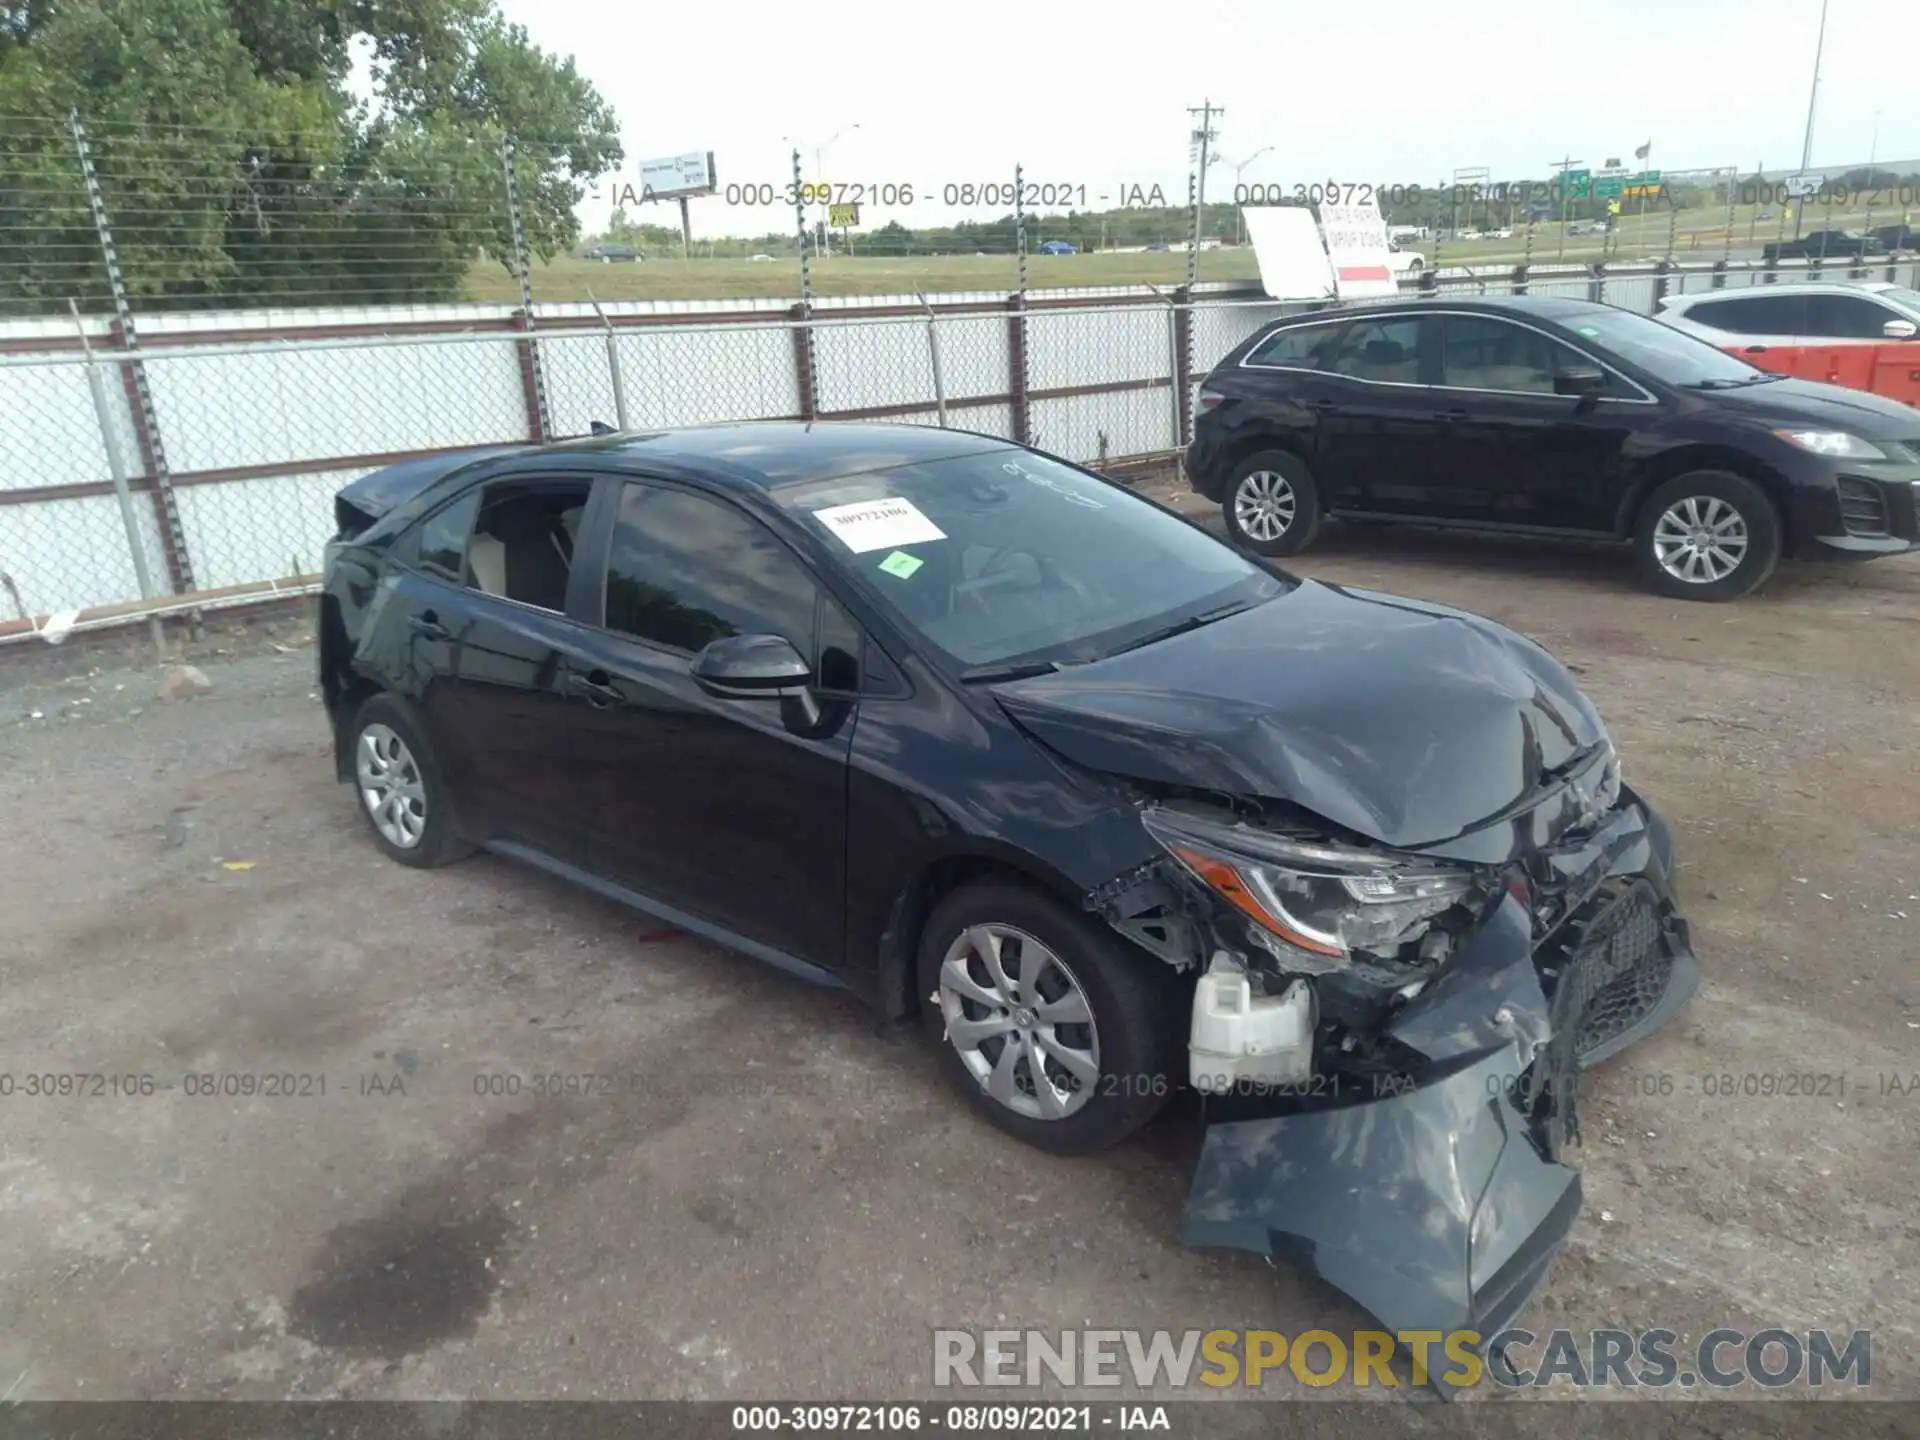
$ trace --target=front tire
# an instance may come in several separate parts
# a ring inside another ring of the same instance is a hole
[[[1652,589],[1671,598],[1723,603],[1745,595],[1762,585],[1776,567],[1782,548],[1781,524],[1771,501],[1754,482],[1732,471],[1700,470],[1680,475],[1658,487],[1644,502],[1636,529],[1635,549],[1643,575]]]
[[[1258,555],[1273,557],[1296,553],[1307,548],[1318,534],[1323,512],[1314,477],[1304,461],[1285,451],[1263,451],[1247,457],[1230,473],[1222,506],[1226,529],[1235,544]]]
[[[351,756],[355,796],[380,848],[394,861],[417,868],[434,868],[462,858],[474,850],[454,833],[447,788],[425,734],[411,707],[391,695],[375,694],[361,705],[351,721]]]
[[[988,1123],[1039,1149],[1062,1155],[1089,1153],[1113,1145],[1146,1124],[1163,1108],[1183,1077],[1184,1016],[1172,973],[1150,958],[1129,953],[1119,940],[1041,894],[1009,881],[982,881],[959,888],[937,905],[921,936],[917,968],[922,1010],[949,1075]]]

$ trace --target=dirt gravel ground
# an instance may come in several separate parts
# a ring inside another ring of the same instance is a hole
[[[1330,1288],[1247,1256],[1184,1252],[1174,1237],[1199,1128],[1184,1105],[1115,1153],[1073,1162],[1038,1156],[969,1118],[919,1041],[824,993],[491,856],[425,874],[385,862],[332,773],[308,647],[286,647],[203,657],[211,694],[157,701],[154,674],[99,649],[0,657],[0,1075],[0,1388],[11,1398],[931,1398],[931,1327],[1354,1328],[1367,1320]],[[1706,983],[1668,1030],[1603,1068],[1582,1093],[1586,1211],[1526,1318],[1530,1327],[1873,1331],[1873,1396],[1920,1399],[1920,1210],[1914,1199],[1920,1090],[1919,562],[1785,571],[1763,596],[1731,607],[1678,605],[1641,593],[1620,553],[1397,531],[1330,530],[1300,573],[1459,603],[1529,632],[1573,664],[1611,724],[1630,776],[1673,822]],[[27,1096],[34,1074],[154,1077],[152,1093]],[[188,1094],[204,1074],[290,1077],[272,1097]],[[608,1095],[537,1097],[535,1076],[621,1076]],[[1844,1091],[1786,1095],[1771,1076],[1843,1076]],[[1262,1395],[1308,1394],[1280,1371]]]

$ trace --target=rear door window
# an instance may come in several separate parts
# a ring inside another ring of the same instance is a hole
[[[1304,325],[1279,330],[1265,339],[1248,354],[1244,363],[1251,366],[1302,369],[1317,369],[1339,333],[1340,327],[1331,325]]]
[[[1330,372],[1355,379],[1379,383],[1420,384],[1420,317],[1407,316],[1355,321],[1348,325],[1320,367]]]
[[[1806,306],[1805,297],[1753,295],[1706,301],[1690,306],[1684,313],[1687,319],[1730,334],[1756,336],[1790,336],[1802,333]]]

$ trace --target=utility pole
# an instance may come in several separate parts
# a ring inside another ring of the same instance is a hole
[[[1210,157],[1210,146],[1214,136],[1212,125],[1214,117],[1225,114],[1224,107],[1212,107],[1210,100],[1203,100],[1203,107],[1188,107],[1188,114],[1200,116],[1199,126],[1192,134],[1193,147],[1197,147],[1197,172],[1198,176],[1192,232],[1189,243],[1193,246],[1192,257],[1196,257],[1203,223],[1206,175]],[[1191,262],[1189,268],[1191,274],[1194,267]]]
[[[1557,258],[1564,259],[1567,226],[1569,222],[1570,195],[1566,183],[1566,176],[1569,170],[1583,162],[1568,156],[1561,162],[1555,162],[1560,175],[1559,187],[1561,196],[1561,220],[1562,224]]]
[[[1828,7],[1828,0],[1822,0],[1812,82],[1810,88],[1800,173],[1804,176],[1810,164],[1812,138]],[[1794,234],[1796,239],[1800,236],[1804,207],[1803,203],[1795,208]],[[1804,202],[1804,196],[1793,197]]]

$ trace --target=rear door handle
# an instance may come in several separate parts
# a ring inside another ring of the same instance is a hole
[[[570,670],[567,675],[567,685],[569,690],[586,698],[590,704],[600,707],[623,703],[626,698],[604,670],[595,669],[584,674]]]
[[[1466,421],[1469,417],[1467,410],[1460,407],[1453,407],[1448,409],[1434,412],[1433,418],[1440,421],[1449,422]]]
[[[416,634],[424,638],[437,641],[444,641],[452,638],[452,632],[439,622],[435,613],[431,611],[427,612],[409,617],[409,627]]]
[[[1744,353],[1753,354],[1766,353],[1769,347],[1759,344],[1746,346]]]

